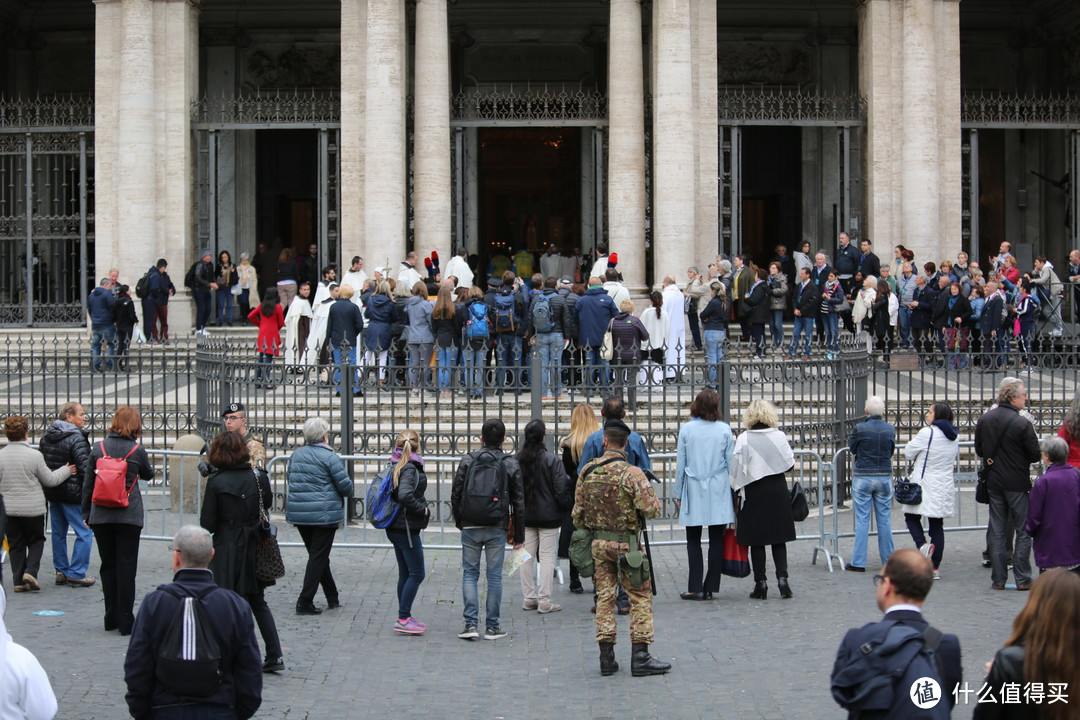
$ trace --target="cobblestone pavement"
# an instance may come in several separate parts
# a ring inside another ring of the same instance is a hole
[[[394,634],[396,566],[391,550],[336,548],[331,557],[344,607],[317,617],[299,617],[292,613],[305,559],[302,548],[283,549],[289,574],[266,594],[279,624],[287,671],[266,679],[259,719],[375,718],[755,718],[807,720],[844,717],[829,693],[829,674],[838,643],[847,628],[878,619],[871,576],[879,569],[873,561],[865,574],[829,572],[824,564],[810,565],[813,544],[801,541],[790,546],[792,600],[749,601],[752,580],[726,578],[713,602],[684,602],[677,595],[685,589],[686,559],[681,546],[654,549],[659,594],[654,603],[657,637],[653,652],[674,667],[665,677],[631,678],[627,618],[621,618],[616,652],[623,669],[610,678],[600,677],[589,595],[573,595],[557,584],[553,593],[564,611],[547,615],[522,611],[519,578],[505,578],[501,623],[510,636],[494,642],[461,640],[460,554],[447,549],[426,552],[428,575],[414,606],[415,615],[430,628],[422,638]],[[30,648],[48,671],[60,703],[60,719],[125,719],[123,664],[127,641],[101,628],[101,590],[55,587],[47,542],[41,593],[9,595],[6,625],[16,640]],[[990,591],[989,571],[981,568],[982,532],[948,533],[942,573],[925,607],[932,624],[961,638],[966,679],[978,688],[985,664],[1002,643],[1027,594]],[[169,553],[164,542],[143,542],[140,554],[139,597],[171,578]],[[34,616],[33,610],[64,610],[59,617]],[[969,719],[972,706],[960,706],[952,717]],[[906,535],[896,535],[898,548],[911,545]],[[97,573],[96,549],[90,572]],[[841,548],[850,555],[850,539]],[[4,582],[10,594],[10,570]]]

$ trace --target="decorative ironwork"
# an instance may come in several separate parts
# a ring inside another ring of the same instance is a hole
[[[94,124],[94,103],[92,97],[51,97],[25,98],[9,99],[0,97],[0,130],[32,130],[36,132],[81,130],[92,131]]]
[[[298,89],[291,92],[281,90],[271,94],[258,93],[241,95],[237,97],[203,98],[192,102],[192,124],[197,129],[254,128],[292,126],[340,126],[340,99],[334,94],[313,90],[304,92]]]
[[[1043,96],[996,93],[965,93],[961,100],[961,124],[965,127],[994,127],[1052,129],[1057,128],[1080,128],[1080,97],[1071,95],[1057,96]]]
[[[765,89],[738,87],[721,87],[718,96],[719,124],[818,125],[842,125],[865,124],[867,112],[865,100],[857,94],[831,95],[816,93],[805,93],[799,90]]]
[[[557,89],[552,89],[545,85],[541,88],[533,88],[530,84],[523,88],[512,85],[504,88],[495,86],[488,90],[473,89],[463,90],[456,94],[452,100],[452,121],[457,125],[478,124],[490,125],[502,123],[507,124],[527,123],[559,124],[581,124],[594,125],[607,123],[607,96],[596,89],[581,86],[576,90],[569,89],[564,85]]]

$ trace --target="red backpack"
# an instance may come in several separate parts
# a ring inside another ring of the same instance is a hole
[[[98,506],[110,508],[128,508],[130,494],[137,480],[137,476],[129,487],[126,482],[127,460],[139,445],[134,445],[127,455],[122,459],[109,457],[102,441],[99,445],[103,456],[95,461],[95,470],[96,478],[92,498],[92,502]]]

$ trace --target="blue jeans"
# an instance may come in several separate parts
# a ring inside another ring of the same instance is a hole
[[[538,333],[535,337],[536,351],[540,357],[542,396],[557,396],[559,392],[559,383],[561,368],[561,360],[563,345],[563,334],[553,331],[548,333]]]
[[[828,351],[835,353],[839,352],[839,313],[832,312],[824,317],[826,346]]]
[[[707,330],[704,331],[704,346],[706,362],[708,367],[707,371],[708,385],[715,387],[718,383],[718,364],[723,360],[724,352],[724,344],[726,337],[726,330]]]
[[[454,365],[458,350],[455,346],[446,347],[436,346],[438,370],[438,388],[441,390],[451,390],[451,372]]]
[[[208,291],[192,291],[196,305],[196,320],[195,322],[196,330],[203,330],[209,317],[211,309],[211,293]]]
[[[911,309],[901,304],[898,313],[898,323],[900,334],[900,341],[901,347],[908,348],[912,346],[910,321]]]
[[[521,360],[521,345],[520,340],[514,333],[504,333],[497,336],[496,355],[496,360],[498,367],[495,385],[500,390],[506,387],[521,388],[518,382]],[[507,383],[507,375],[509,375],[509,380]]]
[[[393,545],[398,567],[397,595],[399,604],[398,619],[405,620],[412,616],[412,606],[419,588],[425,577],[425,565],[423,548],[419,532],[411,533],[387,530],[387,537]]]
[[[610,382],[609,367],[609,361],[600,357],[600,347],[584,349],[587,375],[584,379],[586,394],[590,395],[598,391],[603,395],[607,393]]]
[[[346,352],[343,352],[342,347],[336,347],[332,348],[334,366],[334,381],[336,392],[341,393],[341,371],[340,366],[344,363],[352,366],[356,366],[356,347],[349,346]],[[359,388],[359,371],[357,368],[355,378],[352,385],[352,392],[356,393]]]
[[[91,346],[92,358],[92,368],[95,370],[100,370],[102,366],[100,359],[102,346],[104,343],[108,348],[108,356],[111,358],[115,356],[116,350],[116,333],[115,326],[109,326],[107,327],[97,328],[92,330]],[[107,364],[110,368],[114,365],[111,359]]]
[[[273,363],[274,357],[272,354],[259,352],[257,355],[256,382],[270,381],[271,377],[270,371]]]
[[[463,616],[466,624],[477,625],[479,608],[478,595],[478,582],[480,567],[480,553],[484,550],[486,560],[487,594],[485,609],[485,618],[486,628],[498,627],[502,590],[502,576],[506,538],[505,530],[497,527],[462,528],[461,535],[463,549],[462,560],[463,573],[462,588],[464,607]]]
[[[794,356],[801,355],[798,351],[801,337],[805,340],[805,345],[802,355],[809,356],[814,332],[815,318],[795,316],[793,338],[788,354]]]
[[[770,335],[771,333],[772,346],[774,349],[782,347],[784,339],[783,316],[783,309],[773,309],[771,312]]]
[[[93,532],[82,522],[81,505],[49,502],[53,563],[55,571],[68,577],[80,579],[85,578],[90,561]],[[69,562],[67,551],[67,532],[69,527],[74,531],[76,537]]]
[[[881,563],[883,566],[894,550],[890,515],[893,493],[891,476],[864,476],[854,475],[852,481],[852,495],[855,520],[855,537],[853,553],[850,564],[857,567],[866,567],[868,551],[868,537],[871,512],[873,510],[877,524],[878,546]]]
[[[230,287],[220,288],[216,291],[217,308],[217,312],[216,316],[218,325],[227,324],[232,326],[233,304],[233,296]]]
[[[467,385],[470,395],[482,397],[484,388],[484,374],[486,366],[486,348],[482,347],[474,351],[467,341],[462,350],[463,363],[467,369]]]

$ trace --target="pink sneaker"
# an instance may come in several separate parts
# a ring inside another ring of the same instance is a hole
[[[426,630],[426,625],[418,622],[412,616],[404,620],[399,619],[395,622],[394,631],[399,633],[413,635],[422,635]]]

